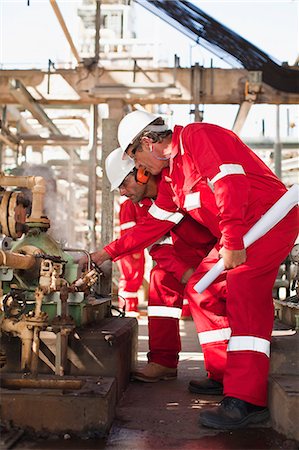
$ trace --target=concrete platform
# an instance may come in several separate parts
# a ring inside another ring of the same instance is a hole
[[[11,422],[13,426],[37,432],[53,433],[80,433],[95,430],[104,436],[110,428],[115,414],[116,398],[116,383],[114,378],[92,377],[64,377],[66,382],[63,389],[58,382],[58,388],[55,388],[55,381],[64,381],[56,377],[44,375],[35,380],[21,378],[19,374],[2,374],[0,391],[1,401],[1,422]],[[13,385],[19,386],[13,389]]]
[[[299,442],[299,429],[298,424],[299,402],[299,360],[298,356],[299,342],[299,336],[298,332],[276,322],[276,329],[273,333],[271,349],[271,367],[269,379],[269,405],[273,428],[279,432]]]
[[[136,319],[130,318],[109,317],[102,320],[99,324],[95,323],[75,330],[74,334],[68,339],[67,362],[65,368],[66,375],[62,377],[54,375],[56,351],[56,335],[51,331],[41,331],[40,357],[37,378],[23,375],[20,369],[21,353],[20,339],[5,336],[5,348],[7,356],[7,365],[1,369],[1,422],[12,422],[13,426],[32,430],[36,432],[51,433],[87,433],[93,431],[103,436],[108,433],[115,415],[115,406],[130,382],[130,373],[134,366],[137,355],[137,346],[138,324]]]
[[[119,399],[130,381],[130,374],[132,369],[136,363],[137,352],[138,324],[136,318],[126,318],[112,317],[103,319],[100,323],[91,324],[81,328],[76,328],[73,335],[69,337],[67,353],[67,361],[65,369],[65,374],[73,376],[93,376],[112,377],[116,378],[117,396]],[[38,366],[38,374],[55,374],[56,340],[56,334],[51,331],[41,331],[40,359]],[[0,371],[1,374],[8,373],[21,373],[20,360],[21,362],[21,345],[20,338],[2,335],[2,344],[7,356],[7,363]]]
[[[272,425],[275,430],[299,442],[298,414],[299,412],[299,375],[275,375],[270,377],[269,382],[269,406],[271,414]]]
[[[249,426],[248,428],[226,432],[209,429],[198,424],[198,416],[201,409],[212,406],[223,398],[219,396],[201,396],[189,393],[187,387],[190,379],[205,376],[203,357],[198,343],[198,339],[193,321],[180,321],[182,344],[178,374],[177,380],[146,384],[137,381],[131,382],[116,407],[116,414],[110,431],[106,439],[96,439],[91,436],[87,441],[77,436],[71,436],[69,440],[65,441],[62,436],[51,437],[46,439],[39,438],[34,440],[29,438],[22,438],[15,448],[23,450],[75,449],[136,450],[171,450],[175,448],[187,450],[221,450],[225,449],[244,450],[270,450],[279,449],[298,450],[298,443],[295,439],[290,423],[284,423],[284,419],[288,417],[293,424],[297,424],[297,415],[288,414],[284,408],[288,408],[284,395],[280,393],[280,389],[285,387],[282,382],[284,377],[280,378],[273,384],[274,396],[270,390],[270,396],[275,399],[275,403],[270,403],[272,419],[262,424]],[[295,354],[284,354],[284,347],[297,351],[296,344],[294,340],[295,333],[289,334],[284,330],[282,335],[274,337],[272,352],[273,362],[278,371],[284,370],[287,375],[289,361],[294,372]],[[146,317],[142,316],[138,321],[139,325],[138,342],[138,364],[146,364],[146,355],[148,348],[148,326]],[[281,411],[282,418],[276,416],[276,411]],[[273,371],[271,377],[279,375]],[[270,377],[270,387],[272,382]]]

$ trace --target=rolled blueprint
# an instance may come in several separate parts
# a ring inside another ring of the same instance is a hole
[[[252,244],[270,230],[287,215],[290,210],[299,203],[299,185],[295,184],[264,214],[261,218],[245,235],[243,239],[245,249]],[[193,288],[199,293],[202,293],[221,273],[224,269],[224,264],[221,258],[201,279]]]

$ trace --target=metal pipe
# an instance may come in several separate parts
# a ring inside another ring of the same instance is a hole
[[[281,170],[282,162],[281,164],[282,150],[282,146],[280,138],[280,114],[279,105],[277,105],[276,110],[276,135],[274,147],[274,171],[278,178],[281,178]]]
[[[62,251],[66,252],[70,252],[83,253],[87,256],[87,270],[90,271],[91,267],[91,257],[89,252],[83,249],[71,248],[62,248]]]
[[[89,250],[94,251],[96,247],[96,236],[95,232],[96,212],[96,177],[97,155],[97,142],[98,120],[98,105],[91,105],[91,113],[92,121],[90,141],[91,141],[89,156],[89,180],[88,203],[88,219],[90,226],[90,246]]]
[[[43,216],[44,204],[45,186],[46,184],[44,178],[35,176],[7,176],[0,173],[0,186],[13,186],[24,187],[32,191],[32,208],[31,215],[27,221],[37,221]]]
[[[6,136],[2,134],[0,134],[0,142],[5,144],[10,148],[14,150],[16,150],[18,147],[13,141]],[[2,150],[1,149],[0,147],[1,152],[2,154]]]
[[[0,266],[4,266],[13,268],[14,269],[18,269],[27,270],[32,268],[36,263],[36,259],[34,256],[30,255],[25,255],[17,253],[10,252],[6,252],[2,250],[0,250]]]
[[[68,136],[63,136],[53,135],[48,138],[44,138],[37,135],[28,135],[24,134],[20,136],[22,144],[28,145],[32,145],[36,147],[39,146],[51,146],[74,147],[79,147],[88,145],[89,141],[87,139],[79,138]],[[78,158],[75,159],[79,162]]]
[[[95,26],[95,60],[98,64],[99,61],[100,51],[100,25],[101,13],[101,0],[96,0],[96,7]]]
[[[32,116],[38,120],[40,124],[48,128],[54,135],[59,136],[64,136],[58,127],[57,127],[46,113],[40,104],[39,104],[25,87],[20,80],[16,79],[12,79],[9,83],[10,83],[10,91],[14,98],[29,111],[31,112]],[[66,146],[66,148],[62,147],[68,155],[69,150]]]
[[[62,286],[60,291],[61,311],[61,323],[60,330],[57,334],[56,339],[56,348],[55,371],[55,375],[63,376],[65,373],[66,364],[67,360],[68,338],[70,332],[70,328],[63,325],[68,318],[68,306],[67,302],[68,296],[68,289],[66,286]]]
[[[36,389],[34,388],[43,389],[64,389],[77,390],[81,389],[84,384],[85,384],[85,380],[57,379],[37,379],[25,378],[27,379],[19,378],[5,378],[5,375],[1,380],[0,384],[2,388],[19,388]]]
[[[41,177],[34,177],[35,179],[35,183],[31,190],[32,192],[32,207],[31,214],[28,220],[36,219],[40,219],[43,214],[44,206],[44,197],[46,188],[46,184],[44,179]]]
[[[38,372],[39,348],[40,348],[40,326],[36,325],[33,328],[32,354],[31,363],[31,372],[33,376],[36,376]],[[41,312],[43,296],[43,292],[39,289],[38,288],[35,292],[35,310],[34,315],[35,319],[37,319],[41,317]]]
[[[56,0],[50,0],[50,3],[59,22],[63,32],[68,42],[72,52],[74,56],[78,63],[80,63],[81,59],[72,39],[68,29],[62,15],[60,10],[56,2]]]
[[[7,333],[11,333],[19,337],[20,337],[22,345],[21,356],[21,371],[29,371],[31,360],[31,354],[33,335],[33,330],[28,330],[27,324],[25,320],[16,321],[12,319],[4,318],[0,328]]]
[[[199,105],[201,97],[201,90],[202,76],[201,69],[198,62],[193,66],[192,79],[192,89],[194,105],[194,121],[197,122],[202,122],[202,117],[199,109]]]

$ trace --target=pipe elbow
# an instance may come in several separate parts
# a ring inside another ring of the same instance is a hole
[[[35,179],[34,180],[34,183],[32,187],[32,192],[36,192],[45,193],[46,189],[46,182],[44,178],[42,177],[36,176],[31,178]]]

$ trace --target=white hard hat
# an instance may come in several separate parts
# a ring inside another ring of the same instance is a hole
[[[111,191],[118,188],[128,174],[134,169],[135,165],[134,160],[129,157],[123,160],[123,150],[119,147],[111,152],[108,156],[105,161],[105,168],[108,179],[111,185]]]
[[[133,143],[133,142],[140,133],[146,129],[159,132],[167,130],[169,128],[165,125],[154,125],[148,126],[153,122],[161,116],[150,113],[146,111],[136,110],[126,115],[120,122],[118,128],[118,140],[121,147],[125,152],[129,145]]]

